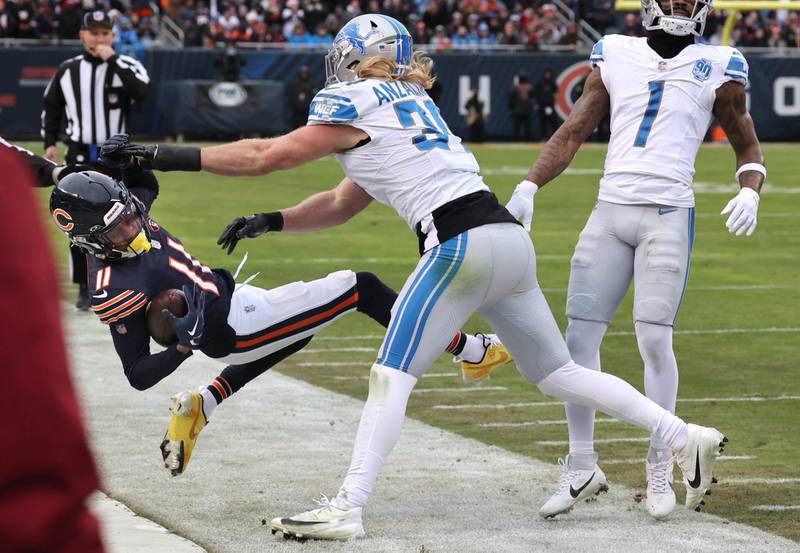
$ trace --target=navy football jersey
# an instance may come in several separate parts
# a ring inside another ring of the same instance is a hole
[[[89,255],[89,288],[92,298],[91,309],[103,323],[109,325],[116,349],[131,384],[140,389],[149,387],[175,370],[188,355],[180,354],[173,345],[163,352],[151,356],[145,313],[149,301],[162,291],[196,285],[207,294],[205,304],[205,328],[200,346],[200,350],[211,357],[223,357],[232,351],[235,343],[235,333],[227,323],[231,297],[235,287],[233,276],[225,269],[210,269],[188,253],[179,240],[146,215],[145,219],[152,247],[150,251],[142,256],[108,261]]]

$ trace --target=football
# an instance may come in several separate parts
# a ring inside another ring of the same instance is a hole
[[[179,317],[185,316],[188,312],[188,308],[186,300],[182,291],[175,289],[170,289],[161,292],[155,296],[147,306],[146,316],[148,329],[150,336],[159,344],[166,347],[177,342],[177,337],[172,327],[169,322],[162,313],[162,309],[167,309],[173,314]]]

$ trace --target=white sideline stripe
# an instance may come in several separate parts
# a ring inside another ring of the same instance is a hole
[[[647,442],[651,441],[649,436],[647,437],[617,438],[599,439],[595,439],[593,443],[624,443]],[[569,445],[569,440],[553,440],[551,441],[535,441],[535,445],[548,446],[560,446]]]
[[[637,464],[645,462],[646,458],[630,458],[626,459],[604,459],[599,463],[603,465],[628,464]],[[722,462],[752,460],[757,457],[744,455],[740,456],[723,456],[718,457],[717,461]]]
[[[552,401],[544,401],[540,402],[527,402],[503,404],[470,404],[448,405],[433,405],[433,409],[455,410],[464,409],[501,409],[556,406],[562,406],[564,402]],[[756,396],[744,397],[697,398],[679,398],[677,402],[690,403],[721,402],[752,402],[775,401],[789,401],[800,400],[800,396],[785,396],[765,397]]]
[[[463,393],[484,392],[491,391],[505,391],[509,389],[502,386],[495,386],[491,387],[487,386],[476,386],[470,387],[465,386],[461,387],[439,388],[429,388],[415,389],[411,392],[416,394],[425,393],[448,393],[452,392]]]
[[[306,362],[296,363],[295,366],[302,367],[323,367],[327,366],[334,367],[338,366],[369,367],[373,364],[371,361],[367,362],[363,361],[345,361],[341,362]]]
[[[757,484],[766,485],[800,484],[800,477],[787,477],[783,478],[738,478],[724,479],[720,480],[719,484],[730,485]]]
[[[425,379],[429,378],[450,377],[455,377],[460,376],[460,373],[452,372],[445,373],[427,373],[422,377]],[[333,377],[334,380],[348,381],[351,380],[369,380],[370,376],[369,375],[351,376],[340,376],[338,375]]]
[[[765,328],[734,328],[712,329],[691,329],[675,330],[673,334],[684,335],[697,335],[708,334],[712,335],[725,334],[771,333],[796,333],[800,332],[800,327],[767,327]],[[327,336],[317,337],[314,339],[322,341],[373,340],[383,339],[384,335],[357,335],[353,336]],[[635,333],[631,331],[613,331],[605,333],[605,336],[631,336]],[[795,288],[788,285],[787,288]],[[549,289],[553,291],[556,289]]]
[[[277,263],[286,264],[318,264],[351,266],[355,264],[408,264],[409,268],[417,265],[420,258],[410,257],[372,257],[366,258],[342,257],[315,257],[293,258],[281,258],[268,261],[273,265]],[[536,254],[536,260],[540,262],[566,262],[572,258],[572,254]],[[736,259],[738,254],[708,252],[693,254],[693,258],[702,259]],[[794,260],[794,255],[788,254],[770,254],[769,257],[773,259],[787,259]],[[253,264],[257,266],[262,264],[254,260]]]
[[[751,506],[751,510],[760,511],[781,511],[800,510],[800,505],[755,505]]]
[[[479,427],[494,428],[509,428],[535,426],[564,425],[568,424],[566,420],[560,419],[562,420],[542,420],[518,422],[505,422],[483,423],[478,425]],[[619,420],[610,418],[597,418],[594,423],[619,423]]]
[[[377,352],[377,349],[373,347],[347,347],[343,348],[332,348],[328,349],[324,348],[310,349],[304,349],[296,353],[317,354],[327,353],[346,352]]]
[[[794,285],[764,284],[754,284],[750,285],[707,285],[689,286],[688,290],[720,291],[741,290],[768,290],[789,289],[794,290],[798,287]],[[547,293],[563,293],[567,292],[567,288],[542,288],[543,291]]]
[[[677,335],[696,335],[743,334],[766,333],[795,333],[800,332],[800,327],[772,327],[768,328],[753,329],[741,328],[717,329],[697,329],[675,330],[673,333]],[[632,336],[636,334],[632,331],[616,331],[612,332],[607,332],[604,336]]]

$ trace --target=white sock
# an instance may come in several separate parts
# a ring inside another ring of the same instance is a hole
[[[471,363],[478,363],[482,361],[484,357],[487,347],[484,345],[484,341],[482,337],[477,336],[464,333],[466,341],[462,351],[458,357],[462,360]]]
[[[363,507],[366,503],[385,459],[394,447],[402,428],[408,399],[417,379],[413,376],[396,369],[374,364],[371,370],[368,397],[362,413],[354,447],[349,470],[334,502],[340,508]]]
[[[684,446],[677,447],[682,431],[685,446],[686,423],[653,402],[641,394],[627,382],[612,375],[587,369],[578,365],[574,361],[570,361],[538,383],[538,387],[543,393],[561,400],[589,405],[613,417],[638,426],[652,432],[657,432],[673,450],[678,450]]]
[[[218,405],[216,399],[210,391],[204,386],[199,392],[202,397],[203,401],[203,412],[208,423],[213,413]]]
[[[597,371],[601,370],[599,350],[602,340],[608,325],[602,322],[570,319],[566,334],[566,341],[571,356],[576,363],[584,367]],[[567,402],[565,408],[569,437],[569,450],[571,458],[577,456],[594,455],[593,433],[594,429],[595,409],[589,406]]]
[[[673,328],[671,326],[659,325],[637,321],[635,325],[636,334],[639,350],[644,362],[644,383],[646,396],[671,413],[675,413],[679,377],[677,364],[672,345]],[[668,446],[655,432],[651,437],[651,443],[647,458],[651,462],[661,462],[666,459],[672,454]]]

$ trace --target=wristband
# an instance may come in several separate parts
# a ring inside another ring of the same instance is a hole
[[[763,164],[757,163],[746,163],[739,167],[736,172],[735,177],[737,184],[739,184],[740,175],[744,172],[751,171],[757,172],[761,174],[766,181],[767,173],[766,168]]]
[[[539,188],[537,184],[529,180],[524,180],[518,184],[515,190],[519,192],[524,192],[528,194],[532,197],[535,195]]]
[[[278,212],[263,213],[265,214],[268,225],[269,231],[282,231],[284,226],[284,219],[282,214],[279,210]]]
[[[151,163],[152,168],[162,171],[201,171],[201,159],[200,148],[192,147],[177,146],[166,144],[158,144],[154,157]]]

